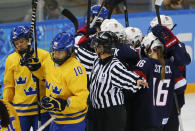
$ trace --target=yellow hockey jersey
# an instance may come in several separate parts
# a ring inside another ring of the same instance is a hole
[[[33,115],[37,114],[38,109],[37,106],[37,92],[36,83],[34,78],[32,75],[32,74],[26,66],[21,66],[20,63],[21,56],[17,53],[15,52],[11,54],[10,54],[6,60],[5,69],[4,80],[5,90],[4,88],[3,99],[4,99],[12,103],[18,114],[18,116],[24,116]],[[40,61],[44,61],[42,60],[48,55],[49,57],[49,53],[48,52],[41,49],[38,49],[38,57]],[[39,80],[40,95],[41,97],[45,95],[45,91],[46,83],[43,81]]]
[[[60,98],[66,100],[68,99],[69,103],[65,108],[66,109],[60,112],[56,111],[50,112],[51,115],[55,115],[57,117],[54,121],[58,124],[71,124],[78,123],[84,120],[87,112],[88,111],[87,100],[89,93],[88,89],[87,88],[87,77],[85,68],[75,58],[71,57],[67,60],[61,65],[57,67],[54,64],[54,63],[50,57],[47,57],[42,64],[42,67],[38,70],[32,73],[36,76],[41,79],[46,78],[46,95],[48,96],[52,96],[55,98]],[[42,74],[41,76],[41,72],[45,72]],[[44,74],[45,76],[42,75]]]
[[[5,104],[9,114],[10,118],[10,123],[8,127],[9,128],[1,127],[1,124],[0,125],[0,131],[21,131],[20,122],[17,114],[15,109],[14,109],[12,105],[5,101],[0,100],[1,101]],[[0,122],[1,123],[1,119]]]

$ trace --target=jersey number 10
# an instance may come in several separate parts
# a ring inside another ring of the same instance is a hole
[[[83,72],[80,66],[76,67],[78,68],[74,68],[74,69],[76,76],[79,76],[79,73],[80,75],[84,73]]]

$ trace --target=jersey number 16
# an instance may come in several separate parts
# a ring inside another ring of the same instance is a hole
[[[153,78],[153,105],[156,106],[165,106],[167,102],[168,92],[169,85],[170,83],[170,79],[166,79],[162,80],[159,81],[158,85],[156,85],[157,79],[158,78]],[[155,99],[155,97],[155,89],[157,89],[157,94]],[[163,87],[166,83],[166,87],[164,90]],[[154,87],[157,86],[157,88]]]

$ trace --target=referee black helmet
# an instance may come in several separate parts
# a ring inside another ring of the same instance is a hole
[[[99,45],[102,45],[104,49],[103,50],[104,53],[113,53],[113,49],[114,49],[117,42],[119,41],[117,35],[114,33],[110,31],[100,31],[102,32],[98,32],[95,37],[93,43],[96,49],[97,48],[98,48]]]

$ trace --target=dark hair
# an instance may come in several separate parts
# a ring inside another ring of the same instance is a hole
[[[3,102],[3,101],[0,100],[0,114],[1,126],[4,127],[8,127],[8,126],[10,123],[9,114],[6,106]]]

